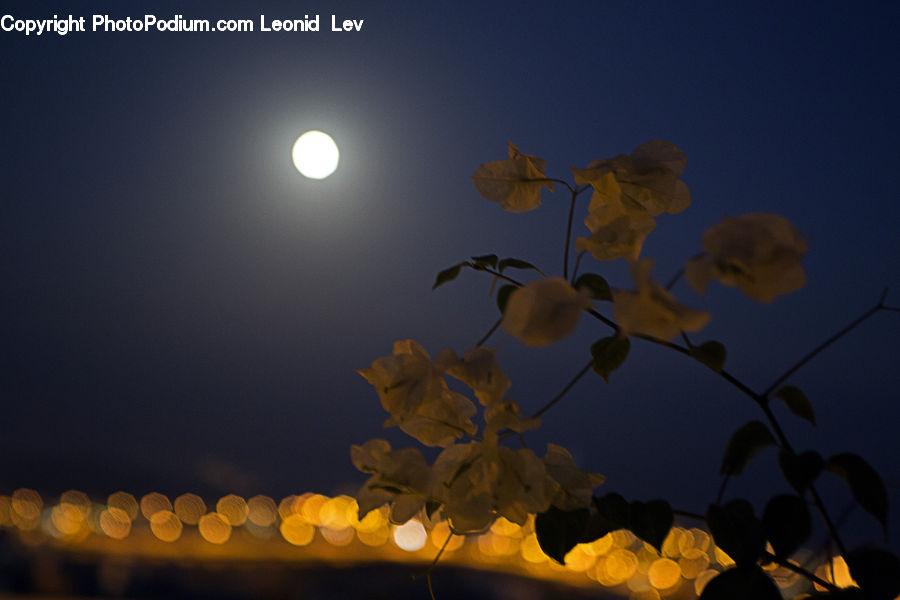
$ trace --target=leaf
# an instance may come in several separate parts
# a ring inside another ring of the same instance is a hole
[[[593,358],[592,368],[598,374],[608,383],[610,374],[615,370],[620,367],[628,355],[630,348],[630,342],[628,337],[612,336],[597,341],[591,347],[591,354]]]
[[[454,280],[459,274],[463,263],[458,264],[443,270],[438,274],[431,290],[433,290],[447,282]]]
[[[497,255],[492,254],[480,256],[470,258],[474,263],[476,267],[483,267],[485,266],[496,267],[498,259]]]
[[[674,515],[668,502],[661,500],[653,500],[646,503],[636,501],[631,503],[630,507],[631,523],[630,530],[639,538],[653,546],[659,551],[674,522]]]
[[[765,424],[756,420],[747,423],[738,429],[732,436],[726,448],[720,473],[727,476],[736,476],[740,474],[751,459],[767,446],[775,445],[776,441]]]
[[[717,372],[721,372],[726,359],[726,350],[723,344],[716,341],[709,341],[697,346],[691,346],[690,351],[691,356],[700,362]]]
[[[774,496],[767,504],[763,514],[762,523],[766,536],[773,548],[776,556],[781,559],[787,559],[808,539],[812,531],[812,520],[806,503],[800,496],[787,494]]]
[[[500,260],[498,264],[498,271],[501,273],[508,267],[519,269],[531,269],[540,272],[540,269],[528,262],[514,258],[505,258],[507,259]]]
[[[752,505],[746,500],[736,499],[723,506],[711,505],[707,512],[706,519],[716,544],[739,565],[754,565],[764,551],[766,540],[761,522],[755,517]]]
[[[775,392],[775,396],[781,399],[785,404],[791,413],[810,422],[812,425],[816,425],[815,415],[811,404],[807,397],[799,388],[792,386],[784,386]]]
[[[700,596],[700,600],[782,600],[782,596],[774,582],[756,565],[732,568],[719,574],[708,583]]]
[[[496,301],[501,314],[505,312],[506,305],[512,292],[516,290],[518,286],[508,284],[502,286],[498,291]]]
[[[601,498],[593,497],[593,509],[590,513],[589,522],[580,541],[585,543],[594,541],[613,531],[629,528],[631,523],[629,503],[620,495],[616,493],[610,493]]]
[[[842,478],[849,486],[854,497],[861,507],[878,519],[887,534],[888,498],[886,488],[879,473],[862,458],[855,454],[849,453],[843,453],[831,457],[825,464],[824,468]]]
[[[436,511],[441,508],[442,504],[432,500],[428,500],[425,505],[425,509],[428,519],[431,519]]]
[[[544,553],[559,563],[564,564],[565,555],[581,540],[589,519],[589,509],[579,509],[572,511],[564,511],[553,506],[548,511],[538,514],[535,519],[535,531],[539,545]]]
[[[796,456],[788,451],[782,449],[779,454],[779,464],[784,475],[788,482],[797,492],[801,494],[812,485],[820,473],[824,462],[820,454],[813,451],[808,451]]]
[[[609,284],[602,276],[591,273],[585,273],[578,277],[574,285],[575,290],[584,287],[588,289],[592,298],[596,300],[612,302],[613,298]]]
[[[875,548],[862,548],[848,553],[847,562],[851,575],[863,591],[869,600],[894,600],[900,593],[900,559],[893,553]]]

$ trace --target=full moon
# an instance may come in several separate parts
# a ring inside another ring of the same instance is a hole
[[[323,179],[329,176],[336,170],[339,160],[339,150],[333,139],[326,133],[316,130],[312,130],[304,133],[297,139],[293,146],[292,155],[293,162],[298,171],[307,178],[316,179]]]

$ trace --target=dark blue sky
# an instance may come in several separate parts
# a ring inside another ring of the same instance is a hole
[[[682,215],[662,217],[643,249],[664,281],[700,248],[701,233],[727,215],[766,210],[787,216],[809,240],[807,288],[764,307],[718,285],[702,298],[681,283],[674,290],[681,302],[713,312],[713,322],[696,339],[719,339],[729,348],[728,370],[760,391],[799,357],[876,302],[883,286],[893,286],[888,303],[899,305],[900,80],[896,76],[900,11],[895,3],[731,3],[702,2],[426,3],[154,3],[147,8],[101,3],[5,3],[1,12],[20,18],[46,18],[56,14],[206,18],[294,18],[320,13],[323,31],[316,33],[78,33],[37,37],[0,31],[0,274],[4,283],[0,300],[0,488],[34,487],[52,494],[75,487],[101,496],[114,490],[287,495],[354,490],[364,479],[349,462],[349,446],[377,436],[405,445],[404,437],[380,428],[385,416],[370,385],[352,371],[389,352],[394,339],[416,338],[434,355],[447,345],[463,353],[497,318],[489,278],[470,273],[432,293],[434,273],[473,254],[517,256],[559,274],[568,194],[544,195],[544,207],[526,215],[510,215],[478,195],[468,177],[482,162],[505,158],[507,140],[547,160],[551,176],[572,180],[568,167],[627,152],[648,139],[666,138],[686,151],[693,205]],[[592,375],[547,417],[530,445],[541,453],[546,440],[565,443],[583,466],[607,474],[607,488],[635,498],[667,497],[684,509],[703,511],[716,494],[720,455],[732,430],[760,413],[751,403],[691,360],[636,342],[629,360],[608,386]],[[793,377],[817,409],[818,428],[778,411],[796,448],[859,452],[883,473],[894,505],[900,504],[897,315],[881,313]],[[584,320],[576,336],[550,348],[528,351],[502,332],[490,340],[514,383],[510,394],[530,412],[547,402],[586,361],[589,343],[608,334],[601,324]],[[290,145],[301,132],[315,128],[331,132],[343,152],[338,173],[321,183],[303,179],[290,164]],[[770,450],[729,491],[761,501],[784,488]],[[600,264],[587,259],[584,268],[605,274],[614,286],[631,286],[624,263]],[[877,526],[856,508],[846,527],[861,537],[876,538]],[[359,33],[329,33],[330,14],[365,21]],[[835,515],[851,503],[844,489],[825,482]],[[574,230],[582,236],[586,194]],[[891,526],[895,548],[900,532],[896,517]]]

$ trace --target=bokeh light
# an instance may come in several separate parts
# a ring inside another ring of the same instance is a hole
[[[427,535],[424,527],[421,522],[415,519],[411,519],[404,524],[399,526],[394,530],[393,539],[397,546],[404,550],[411,552],[423,548],[427,540]]]
[[[205,502],[197,495],[190,493],[186,493],[177,497],[174,502],[174,512],[184,524],[193,525],[197,525],[201,517],[206,514],[207,508]]]
[[[315,534],[315,527],[311,524],[300,514],[292,514],[282,521],[280,529],[283,538],[292,545],[299,546],[305,546],[312,542]]]
[[[153,492],[147,494],[141,498],[140,503],[141,514],[149,521],[156,512],[163,511],[172,511],[173,507],[168,498],[162,494],[157,492]]]
[[[175,542],[181,535],[183,526],[182,523],[174,512],[162,510],[153,514],[150,520],[150,527],[153,534],[159,539],[165,542]]]
[[[209,513],[200,518],[198,525],[198,530],[203,539],[211,543],[218,544],[224,544],[231,537],[232,528],[227,519],[217,513]]]
[[[216,505],[216,512],[226,519],[232,527],[243,525],[247,519],[249,509],[246,501],[240,496],[234,494],[230,494],[220,498]]]

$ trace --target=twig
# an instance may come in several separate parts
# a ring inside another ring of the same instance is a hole
[[[497,320],[495,324],[486,332],[478,342],[476,342],[475,347],[483,346],[483,345],[498,328],[502,322],[502,317]]]
[[[536,418],[541,416],[561,400],[567,392],[571,390],[574,386],[591,368],[593,364],[593,360],[591,360],[574,376],[558,394],[529,418]]]

